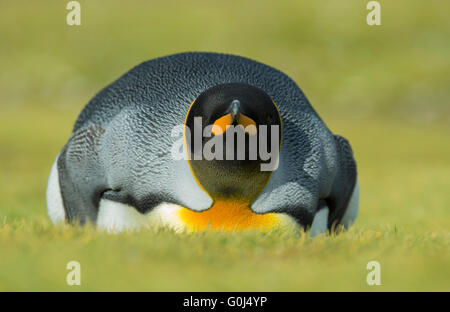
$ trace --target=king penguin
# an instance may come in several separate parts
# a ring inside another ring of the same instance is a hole
[[[286,75],[278,70],[247,58],[226,54],[191,52],[171,55],[142,63],[99,92],[83,109],[76,122],[71,136],[56,158],[50,173],[47,191],[47,209],[52,222],[90,223],[114,232],[160,223],[181,231],[192,231],[209,229],[234,230],[255,228],[265,230],[286,226],[309,229],[312,236],[336,229],[340,225],[347,229],[357,218],[359,203],[359,189],[356,166],[351,147],[346,139],[331,132],[312,107],[300,88]],[[181,152],[186,157],[174,157]]]

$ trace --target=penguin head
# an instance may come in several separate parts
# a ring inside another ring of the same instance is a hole
[[[228,83],[214,86],[201,93],[191,104],[185,119],[185,146],[190,167],[198,183],[210,196],[214,200],[222,200],[233,199],[249,203],[260,193],[267,183],[273,170],[267,168],[278,161],[278,156],[281,145],[282,120],[275,102],[262,89],[243,83]]]

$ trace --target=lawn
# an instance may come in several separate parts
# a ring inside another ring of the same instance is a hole
[[[31,290],[78,290],[225,291],[307,291],[311,290],[410,291],[450,290],[450,40],[449,3],[442,1],[382,1],[382,25],[369,27],[365,22],[365,1],[251,1],[247,2],[169,1],[144,4],[140,1],[82,1],[82,26],[65,25],[65,1],[0,1],[0,291]],[[68,138],[78,113],[94,94],[132,67],[147,59],[177,52],[194,50],[227,52],[247,56],[281,69],[297,82],[331,130],[348,138],[353,147],[358,165],[361,193],[360,217],[348,232],[311,239],[307,233],[282,231],[271,233],[244,232],[177,234],[165,229],[150,229],[111,236],[88,227],[53,226],[46,215],[45,192],[48,175],[55,157]],[[72,260],[80,261],[82,275],[81,286],[68,286],[66,264]],[[367,262],[377,260],[381,267],[381,286],[367,286]]]

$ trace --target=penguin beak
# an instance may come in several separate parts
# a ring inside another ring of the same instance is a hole
[[[230,109],[230,113],[223,116],[216,120],[213,125],[212,134],[218,136],[216,135],[221,135],[227,130],[228,126],[234,126],[241,125],[249,135],[254,135],[257,133],[257,129],[255,121],[251,118],[245,115],[241,112],[240,103],[238,100],[234,100],[231,104]]]
[[[231,105],[230,113],[231,117],[232,124],[235,125],[239,124],[240,114],[240,102],[236,100],[234,100]]]

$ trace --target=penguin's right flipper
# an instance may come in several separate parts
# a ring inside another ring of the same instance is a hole
[[[107,188],[107,182],[99,158],[99,143],[105,130],[99,126],[93,125],[77,130],[71,137],[59,156],[57,165],[59,176],[59,182],[66,218],[70,223],[79,221],[82,225],[88,221],[95,224],[98,212],[98,205],[102,194]]]

